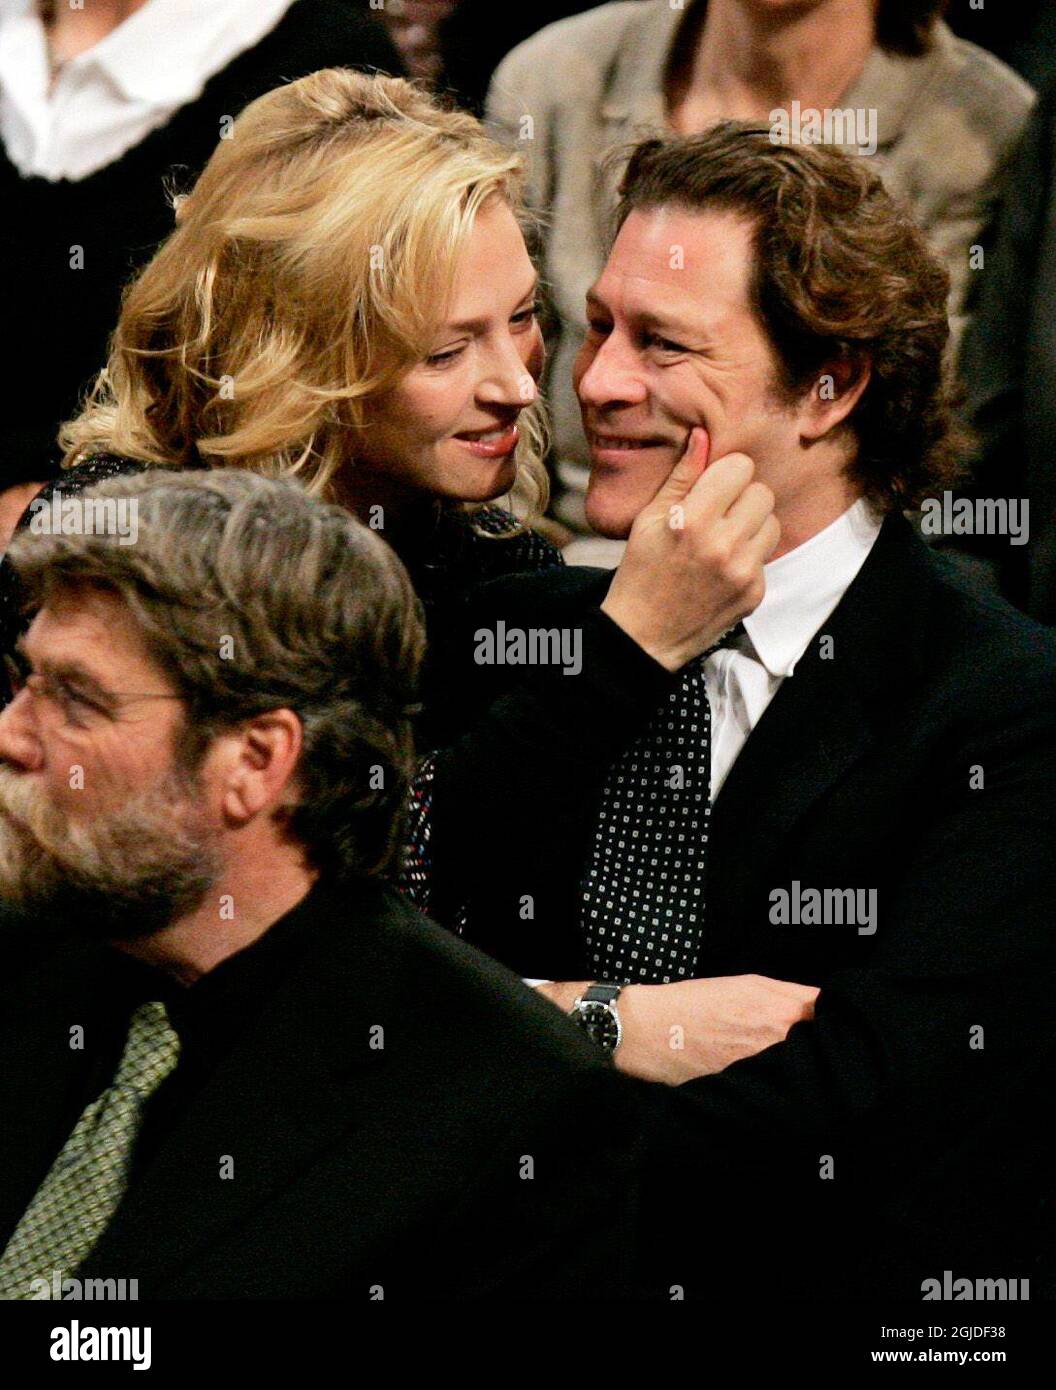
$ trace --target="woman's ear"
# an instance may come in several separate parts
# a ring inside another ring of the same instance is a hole
[[[812,441],[822,438],[845,421],[859,401],[871,378],[871,362],[866,355],[846,355],[826,363],[805,401],[801,426],[801,436]]]

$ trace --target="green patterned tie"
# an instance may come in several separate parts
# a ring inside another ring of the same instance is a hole
[[[56,1269],[69,1276],[83,1262],[113,1217],[125,1193],[134,1143],[141,1121],[143,1104],[178,1063],[179,1040],[160,1001],[142,1004],[132,1016],[128,1038],[112,1085],[87,1107],[24,1214],[0,1258],[0,1300],[28,1299],[34,1278],[49,1278]]]

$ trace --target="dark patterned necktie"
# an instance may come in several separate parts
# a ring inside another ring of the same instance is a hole
[[[642,733],[614,762],[603,790],[592,848],[582,882],[581,923],[589,968],[594,978],[617,983],[666,983],[693,978],[703,934],[707,846],[710,812],[710,713],[703,668],[706,658],[745,632],[740,623],[709,650],[683,668],[677,685]]]

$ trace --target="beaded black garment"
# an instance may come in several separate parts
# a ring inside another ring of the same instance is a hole
[[[76,496],[92,486],[114,477],[137,474],[145,468],[145,464],[110,455],[97,455],[45,483],[19,521],[15,532],[29,529],[38,501],[50,505],[56,493],[62,498]],[[23,610],[24,598],[18,579],[5,557],[0,562],[0,656],[8,656],[14,652],[15,643],[27,625]],[[3,704],[9,697],[6,683],[1,693]]]
[[[479,584],[505,575],[562,565],[561,553],[539,533],[521,526],[503,508],[487,505],[472,513],[437,509],[435,524],[416,535],[416,548],[412,554],[398,550],[426,613],[427,627],[464,594]],[[33,500],[49,503],[57,492],[62,498],[75,496],[96,484],[115,477],[140,473],[148,464],[107,454],[98,454],[48,481]],[[26,623],[22,611],[23,599],[16,576],[6,561],[0,561],[0,655],[10,654]],[[15,530],[28,529],[32,518],[28,507]]]

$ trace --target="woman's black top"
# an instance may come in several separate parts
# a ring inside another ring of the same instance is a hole
[[[414,550],[394,546],[406,567],[423,608],[429,649],[442,650],[449,621],[467,594],[482,583],[516,573],[562,566],[561,553],[539,533],[520,527],[502,508],[488,505],[469,515],[460,511],[437,509],[433,523],[415,531]],[[23,514],[16,530],[28,530],[37,502],[50,506],[53,496],[72,497],[107,479],[139,473],[149,466],[140,462],[105,454],[92,457],[47,483]],[[0,563],[0,656],[9,656],[26,624],[24,601],[15,573],[5,558]],[[432,662],[427,658],[422,677],[422,711],[417,728],[418,747],[424,751],[436,746],[443,736],[432,722]],[[5,701],[8,693],[5,680],[1,693]]]

